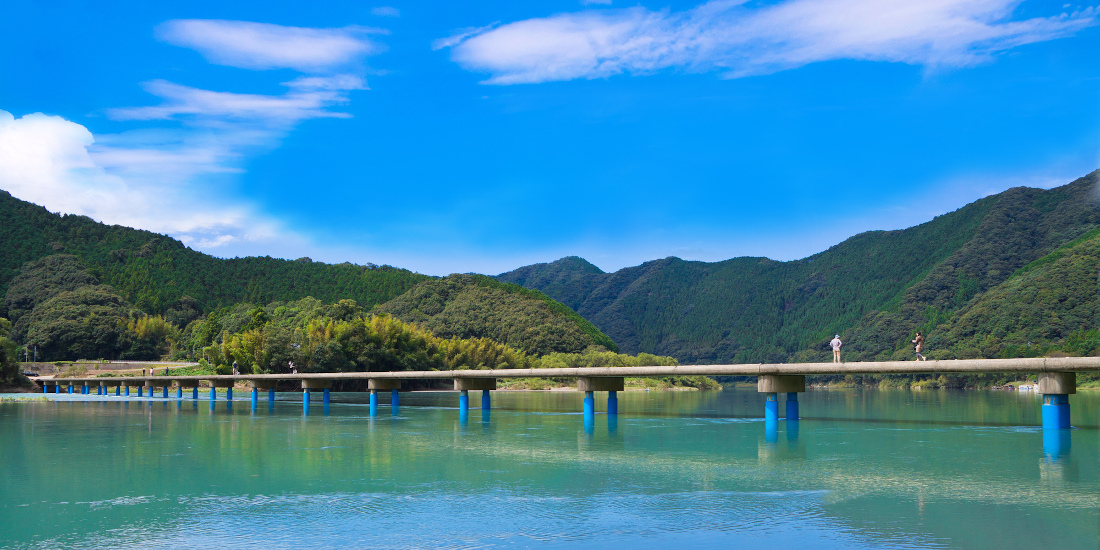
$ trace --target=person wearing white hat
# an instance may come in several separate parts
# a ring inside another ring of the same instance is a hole
[[[832,349],[833,353],[833,363],[840,363],[840,351],[842,344],[838,333],[829,343]]]

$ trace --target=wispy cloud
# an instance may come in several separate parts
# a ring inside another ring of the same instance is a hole
[[[291,90],[286,94],[279,96],[222,92],[199,89],[181,85],[162,80],[155,80],[144,84],[145,90],[165,101],[162,105],[154,106],[108,109],[108,116],[120,120],[165,120],[183,117],[199,117],[241,121],[262,120],[277,124],[291,124],[302,120],[314,118],[348,118],[348,114],[326,110],[330,106],[349,102],[346,91],[366,89],[361,78],[348,75],[341,75],[333,78],[307,77],[285,83]]]
[[[437,42],[437,47],[452,47],[452,59],[466,69],[490,74],[485,84],[512,84],[606,77],[618,74],[646,74],[665,69],[699,72],[718,71],[728,78],[772,73],[823,61],[845,59],[904,63],[932,68],[969,66],[986,62],[996,53],[1025,44],[1065,37],[1097,23],[1098,10],[1093,7],[1024,20],[1012,19],[1019,0],[793,0],[757,8],[742,1],[716,0],[684,12],[654,11],[639,7],[619,10],[591,10],[520,21],[457,34]]]
[[[365,56],[378,53],[385,48],[368,37],[373,34],[385,34],[384,30],[358,26],[338,28],[305,28],[244,21],[208,20],[170,20],[157,28],[157,37],[164,42],[196,50],[212,63],[254,70],[287,68],[309,73],[326,72],[357,64]]]

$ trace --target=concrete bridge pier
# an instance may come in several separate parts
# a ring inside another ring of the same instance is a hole
[[[791,421],[797,421],[799,417],[797,394],[805,391],[805,375],[759,375],[758,380],[758,392],[765,394],[765,425],[766,435],[769,429],[777,430],[779,416],[778,393],[787,393],[787,401],[786,420]]]
[[[330,389],[332,385],[332,380],[326,379],[302,379],[303,396],[303,413],[308,415],[310,404],[310,394],[311,390],[319,389],[324,391],[323,402],[324,408],[326,413],[328,408]]]
[[[115,381],[106,380],[99,382],[104,396],[110,396],[110,388],[114,386],[115,392],[115,397],[120,395],[121,382]]]
[[[1043,395],[1042,415],[1043,429],[1047,430],[1070,429],[1070,407],[1067,395],[1076,393],[1076,372],[1045,372],[1038,375],[1038,392]]]
[[[585,392],[584,407],[584,413],[586,417],[586,421],[595,414],[595,404],[594,393],[598,391],[604,391],[608,392],[608,414],[618,415],[617,392],[624,390],[625,377],[579,377],[577,380],[577,390]]]
[[[130,395],[130,385],[127,383],[126,382],[124,389],[124,396],[129,397]]]
[[[198,397],[198,392],[199,382],[196,380],[177,380],[173,383],[177,386],[177,399],[183,399],[183,392],[184,388],[190,388],[192,394],[190,398],[197,401]]]
[[[494,378],[456,378],[454,381],[454,389],[460,392],[460,412],[468,412],[469,406],[469,390],[482,391],[482,409],[488,411],[491,407],[491,400],[490,391],[497,389],[497,380]]]
[[[232,399],[232,389],[236,380],[228,379],[212,379],[207,381],[209,382],[211,387],[210,398],[211,403],[215,402],[217,398],[217,388],[226,388],[226,400],[231,403]]]
[[[154,397],[155,388],[162,388],[162,397],[167,400],[169,388],[173,383],[173,379],[148,379],[145,384],[149,388],[148,392],[150,398]]]
[[[368,380],[368,388],[371,392],[370,411],[371,416],[377,416],[377,391],[382,390],[391,390],[391,405],[392,411],[396,414],[399,404],[398,397],[398,393],[401,387],[401,380],[389,378],[372,378]]]
[[[258,402],[258,396],[259,390],[264,389],[268,390],[268,403],[273,405],[276,381],[274,380],[251,380],[251,408],[254,412],[257,408]]]

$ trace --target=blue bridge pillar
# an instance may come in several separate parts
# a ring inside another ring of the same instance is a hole
[[[251,409],[254,413],[256,411],[258,403],[258,389],[254,386],[251,391]]]
[[[232,401],[233,399],[233,388],[229,386],[226,390],[226,400],[228,401]]]
[[[786,402],[786,420],[789,422],[799,420],[799,411],[798,394],[795,392],[788,392]]]
[[[583,403],[584,409],[584,413],[587,417],[595,414],[594,397],[594,391],[586,391]]]
[[[375,389],[369,389],[369,406],[370,416],[377,416],[378,401],[377,390]]]
[[[211,386],[210,391],[210,401],[212,402],[216,401],[216,388],[215,386]]]
[[[198,397],[198,387],[196,384],[196,386],[192,388],[192,399],[197,401]]]
[[[1070,429],[1070,415],[1069,394],[1076,393],[1076,373],[1067,373],[1049,372],[1039,374],[1038,387],[1039,393],[1043,395],[1042,420],[1044,430]]]
[[[393,413],[396,414],[398,410],[399,406],[399,390],[393,389],[391,392],[391,408]]]
[[[274,403],[275,399],[275,391],[274,387],[268,389],[268,402],[270,403]]]
[[[169,389],[167,385],[163,387],[163,398],[166,399],[169,397]]]
[[[124,394],[127,398],[128,397],[130,396],[130,386],[126,385],[128,386],[125,386]]]
[[[303,389],[303,413],[308,415],[310,406],[310,389]]]
[[[468,390],[460,390],[460,394],[459,405],[461,411],[468,411],[469,407],[469,401]]]
[[[177,394],[176,396],[177,400],[181,400],[183,397],[183,387],[181,386],[177,386]]]
[[[482,411],[489,411],[491,408],[491,397],[490,390],[482,390]]]
[[[805,375],[759,375],[757,392],[765,394],[764,412],[766,440],[770,442],[777,440],[778,423],[779,419],[779,410],[778,393],[787,393],[786,419],[793,424],[797,424],[799,413],[797,394],[805,391]]]
[[[1071,427],[1070,422],[1070,408],[1068,398],[1068,394],[1047,394],[1043,395],[1042,416],[1043,427],[1045,430],[1056,429],[1068,429]]]
[[[115,396],[120,396],[121,388],[121,386],[115,386]]]
[[[765,397],[764,410],[765,423],[766,429],[772,426],[777,426],[779,418],[779,410],[777,392],[768,392]]]
[[[138,397],[143,397],[144,386],[139,386],[137,387],[138,391]]]
[[[616,391],[609,391],[608,400],[608,404],[607,415],[618,415],[618,400]]]

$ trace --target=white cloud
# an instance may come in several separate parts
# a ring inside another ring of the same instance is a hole
[[[379,6],[381,7],[376,7],[371,10],[372,15],[383,17],[400,17],[400,12],[397,8],[390,6]]]
[[[383,51],[383,46],[367,38],[371,34],[385,33],[385,30],[354,26],[339,28],[305,28],[244,21],[208,20],[170,20],[157,28],[157,37],[162,41],[196,50],[212,63],[256,70],[288,68],[308,73],[327,72],[355,64],[365,56]]]
[[[1050,17],[1012,20],[1012,13],[1020,0],[793,0],[761,7],[749,7],[744,1],[715,0],[685,12],[653,11],[642,8],[586,11],[520,21],[462,33],[436,42],[436,47],[452,47],[452,59],[468,70],[490,73],[489,84],[512,84],[603,77],[624,73],[643,74],[669,68],[694,72],[719,71],[729,78],[771,73],[822,61],[846,59],[905,63],[933,68],[968,66],[988,61],[993,54],[1024,44],[1060,38],[1097,23],[1098,10],[1091,7],[1072,13],[1060,13]]]
[[[18,198],[45,206],[52,211],[85,215],[108,224],[119,224],[174,235],[188,244],[215,247],[233,242],[297,238],[282,230],[277,223],[256,214],[248,206],[229,200],[194,180],[195,173],[225,171],[217,152],[194,145],[173,150],[131,149],[95,145],[95,138],[85,127],[59,117],[38,113],[16,118],[10,113],[0,110],[0,187]]]
[[[197,49],[213,62],[251,69],[290,68],[306,74],[282,83],[288,90],[282,95],[235,93],[199,89],[163,80],[145,82],[144,89],[160,99],[159,105],[107,109],[109,118],[128,121],[158,121],[157,127],[140,127],[118,134],[94,136],[86,127],[59,117],[35,113],[18,118],[0,109],[0,186],[18,198],[45,206],[52,211],[85,215],[106,223],[124,225],[172,235],[190,246],[222,254],[269,250],[273,246],[285,251],[305,248],[308,242],[257,211],[248,201],[233,196],[233,179],[251,156],[270,151],[302,121],[319,118],[347,118],[351,115],[331,109],[348,103],[350,91],[366,89],[360,58],[383,49],[363,36],[372,30],[355,27],[339,29],[313,29],[246,22],[185,20],[168,22],[158,29],[163,40]]]

